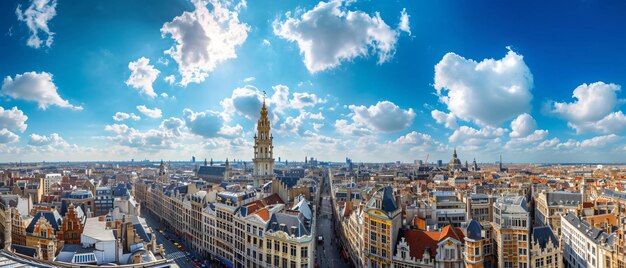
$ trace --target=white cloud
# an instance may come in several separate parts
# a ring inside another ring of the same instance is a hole
[[[412,131],[400,137],[394,141],[388,142],[381,147],[386,148],[390,148],[393,150],[397,151],[397,154],[401,154],[406,152],[406,151],[422,153],[432,151],[441,151],[445,150],[446,146],[439,142],[433,139],[431,135],[415,132],[417,131]]]
[[[246,6],[243,1],[232,10],[228,10],[228,5],[217,0],[208,1],[212,7],[211,11],[207,7],[207,1],[195,1],[195,10],[191,12],[187,11],[164,24],[161,29],[162,37],[170,36],[176,44],[164,52],[176,61],[181,78],[180,85],[185,86],[189,83],[201,83],[219,63],[237,57],[235,48],[243,44],[250,28],[247,24],[239,22],[238,15],[239,9]]]
[[[232,126],[225,125],[225,120],[219,112],[212,111],[208,110],[203,112],[195,112],[189,109],[184,109],[183,116],[187,126],[192,133],[207,138],[237,136],[241,134],[243,129],[240,125]]]
[[[257,78],[253,77],[247,77],[243,79],[243,82],[248,83],[252,82]]]
[[[512,138],[523,138],[529,135],[534,132],[537,126],[535,119],[526,113],[520,115],[515,119],[511,123],[511,131],[508,135]]]
[[[343,135],[350,136],[364,136],[371,135],[374,133],[369,128],[363,127],[353,123],[354,124],[349,124],[347,120],[343,119],[338,119],[340,120],[336,120],[334,126],[337,132]]]
[[[156,107],[152,109],[148,108],[144,105],[140,105],[135,107],[139,110],[138,111],[147,116],[151,118],[158,118],[162,117],[162,111],[158,108],[156,108]]]
[[[12,143],[15,142],[19,141],[19,136],[10,131],[5,128],[1,129],[0,130],[0,144]]]
[[[141,119],[141,117],[136,115],[133,113],[127,114],[129,113],[120,112],[116,112],[116,113],[112,118],[116,121],[123,121],[127,119],[131,119],[135,121],[137,121]]]
[[[17,130],[23,132],[25,131],[28,125],[24,123],[28,118],[23,112],[16,107],[14,107],[10,110],[6,110],[2,107],[0,107],[0,129]]]
[[[610,135],[598,136],[594,137],[580,141],[578,141],[571,139],[565,142],[557,144],[556,148],[560,150],[585,149],[605,149],[614,148],[617,143],[623,140],[623,137],[613,134],[608,134]]]
[[[176,146],[174,137],[170,134],[171,132],[161,129],[151,129],[143,132],[123,124],[115,124],[111,125],[106,125],[104,129],[117,135],[106,137],[110,140],[118,142],[122,146],[133,148],[139,148],[143,150],[149,150],[174,148]]]
[[[269,40],[265,39],[263,39],[262,44],[265,46],[270,46],[271,44]]]
[[[287,86],[278,84],[272,87],[273,91],[274,89],[274,94],[270,97],[270,101],[272,104],[274,112],[275,111],[279,113],[283,113],[287,108],[288,110],[290,105],[289,96],[289,89]]]
[[[408,127],[412,124],[415,113],[412,108],[405,110],[400,108],[400,107],[389,101],[379,101],[376,105],[368,106],[370,107],[351,105],[348,107],[353,113],[352,120],[356,123],[360,125],[366,126],[371,129],[384,132],[392,132],[402,130]]]
[[[591,132],[609,134],[621,132],[626,130],[626,118],[622,111],[614,112],[619,103],[616,92],[621,90],[620,85],[612,84],[607,84],[603,82],[598,82],[590,84],[583,84],[577,87],[573,92],[573,97],[575,101],[570,103],[562,102],[551,102],[551,112],[559,117],[568,121],[568,125],[579,133]]]
[[[410,16],[406,13],[406,9],[404,7],[403,10],[401,12],[401,16],[400,21],[398,25],[398,29],[405,32],[409,34],[409,37],[411,34],[409,18]]]
[[[486,143],[495,141],[498,142],[502,139],[499,138],[506,133],[506,129],[500,128],[488,127],[484,127],[478,130],[474,128],[467,126],[462,126],[453,132],[453,134],[449,137],[449,141],[455,143],[461,143],[465,145],[481,145]]]
[[[64,108],[69,108],[75,110],[82,110],[82,106],[76,106],[61,98],[57,91],[57,87],[53,82],[53,78],[52,74],[45,72],[38,73],[36,72],[28,72],[21,74],[16,74],[14,78],[7,76],[4,80],[0,91],[0,95],[4,95],[16,99],[37,102],[39,109],[46,110],[49,106],[54,105]]]
[[[168,98],[170,96],[166,93],[164,92],[159,95],[164,98]]]
[[[174,75],[169,75],[165,77],[164,76],[164,81],[166,81],[169,85],[170,83],[170,85],[175,83],[175,79],[176,80]]]
[[[49,136],[47,136],[35,134],[31,134],[29,138],[28,144],[34,146],[47,146],[49,145],[57,147],[65,147],[70,145],[57,133],[53,133]]]
[[[113,133],[117,134],[121,134],[125,133],[130,129],[127,125],[123,124],[114,124],[110,125],[106,125],[105,127],[105,131],[113,132]]]
[[[293,97],[291,101],[291,107],[295,109],[302,109],[306,107],[312,107],[318,104],[326,102],[324,99],[318,98],[315,94],[304,92],[293,92]]]
[[[532,97],[533,79],[532,75],[522,56],[509,49],[506,56],[500,60],[486,59],[480,62],[465,58],[453,53],[447,53],[435,67],[435,82],[434,86],[442,102],[446,104],[449,111],[457,117],[465,121],[471,121],[482,126],[491,126],[496,127],[504,122],[530,110]]]
[[[173,117],[169,117],[171,118],[165,119],[163,120],[159,128],[166,131],[170,134],[177,137],[182,135],[184,127],[185,127],[185,121],[179,118]]]
[[[47,47],[51,46],[53,42],[54,32],[51,31],[48,25],[49,21],[56,16],[56,7],[57,3],[56,0],[31,0],[30,4],[24,11],[19,3],[16,9],[17,20],[26,23],[30,33],[27,43],[28,46],[35,48],[39,48],[43,45]],[[45,41],[41,39],[45,37]]]
[[[290,12],[286,14],[287,18],[283,21],[275,20],[273,24],[275,34],[284,39],[298,44],[300,51],[304,58],[304,63],[311,74],[336,67],[343,61],[348,61],[360,56],[366,56],[371,53],[378,56],[378,63],[381,64],[389,60],[394,54],[399,32],[388,26],[382,19],[378,12],[371,16],[361,11],[349,11],[348,7],[352,1],[339,1],[320,2],[311,10],[305,12],[298,17],[292,17]]]
[[[530,133],[526,135],[512,138],[503,146],[507,149],[523,149],[532,150],[537,148],[543,148],[551,146],[550,143],[555,141],[547,141],[547,143],[544,143],[547,136],[549,132],[546,130],[535,130]]]
[[[278,132],[281,133],[285,133],[294,134],[302,136],[306,131],[303,127],[308,120],[314,120],[321,121],[325,119],[321,112],[313,113],[303,111],[296,117],[289,116],[285,119],[283,123],[279,125]]]
[[[433,110],[432,112],[431,110],[431,115],[435,120],[438,124],[442,124],[447,128],[452,129],[456,129],[458,126],[456,118],[452,113],[447,113],[437,110]]]
[[[159,70],[155,69],[153,65],[150,65],[150,60],[144,57],[142,57],[137,60],[129,62],[128,67],[131,71],[131,75],[125,83],[129,86],[139,90],[139,92],[146,95],[151,98],[153,98],[157,96],[153,88],[153,83],[157,78],[160,72]]]
[[[225,116],[228,120],[231,114],[238,113],[242,115],[251,120],[256,120],[259,116],[259,112],[262,106],[262,95],[256,87],[250,86],[244,86],[246,87],[237,88],[233,91],[230,98],[223,99],[220,103],[224,110]]]
[[[326,100],[312,93],[304,92],[296,92],[290,95],[289,88],[283,85],[276,85],[271,88],[275,91],[271,96],[266,96],[266,102],[270,115],[270,119],[274,124],[278,119],[278,114],[283,114],[288,110],[302,110],[308,108],[312,108],[318,105],[326,102]],[[230,97],[223,99],[220,103],[224,110],[223,115],[229,121],[232,114],[239,114],[253,121],[258,119],[263,100],[263,92],[251,85],[246,86],[234,89]]]

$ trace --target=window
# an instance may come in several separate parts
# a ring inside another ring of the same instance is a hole
[[[373,246],[371,246],[370,250],[371,254],[377,254],[377,247]]]
[[[290,253],[292,257],[296,257],[296,247],[295,245],[291,245],[290,248]]]
[[[301,246],[300,251],[301,249],[300,258],[308,258],[308,247],[302,247]]]
[[[266,243],[266,246],[267,250],[271,250],[271,240],[268,239]]]
[[[283,251],[281,251],[285,254],[289,253],[287,251],[287,243],[283,243]],[[286,266],[286,262],[285,265],[283,266]]]
[[[377,241],[377,234],[373,232],[370,232],[370,237],[371,241],[375,241],[373,242]]]
[[[446,252],[445,257],[447,259],[454,259],[456,258],[455,249],[445,249],[445,254]]]
[[[381,242],[384,244],[388,243],[387,242],[386,236],[384,235],[382,235],[381,238]]]

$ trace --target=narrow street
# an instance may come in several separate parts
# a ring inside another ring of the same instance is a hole
[[[316,228],[318,236],[323,236],[324,242],[323,243],[317,243],[316,250],[316,261],[320,266],[318,267],[350,267],[347,261],[341,258],[341,253],[339,243],[340,238],[336,236],[333,230],[334,226],[332,212],[330,196],[330,185],[328,176],[326,176],[324,180],[321,196],[322,196],[320,214],[318,215]]]
[[[174,260],[179,267],[184,268],[193,268],[197,267],[191,258],[187,257],[184,251],[182,251],[162,234],[159,230],[165,229],[153,216],[148,210],[142,208],[141,216],[145,218],[147,223],[152,229],[155,232],[158,244],[163,244],[166,254],[166,258]],[[188,250],[187,248],[184,249]]]

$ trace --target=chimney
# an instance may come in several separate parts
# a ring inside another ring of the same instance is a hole
[[[400,192],[398,192],[395,197],[396,205],[400,208],[402,208],[402,198],[400,194],[398,193]]]

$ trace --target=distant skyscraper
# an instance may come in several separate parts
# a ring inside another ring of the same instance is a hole
[[[438,167],[442,167],[443,163],[442,160],[437,160],[437,163]]]
[[[273,147],[272,142],[273,138],[270,132],[270,122],[268,118],[268,111],[267,111],[264,98],[261,111],[260,112],[260,117],[257,124],[257,133],[254,138],[255,139],[254,152],[254,157],[253,161],[254,165],[254,186],[258,188],[267,181],[273,179],[274,169]]]
[[[196,162],[196,160],[195,156],[192,156],[191,162],[194,163]]]

